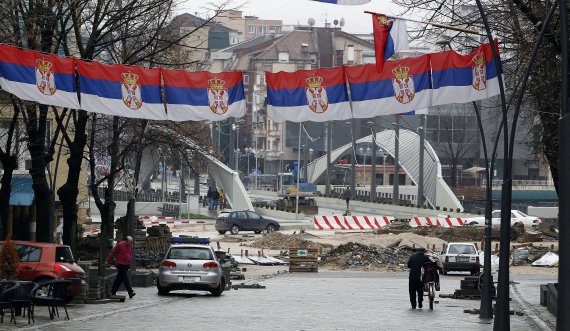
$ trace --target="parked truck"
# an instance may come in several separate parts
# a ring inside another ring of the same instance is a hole
[[[317,187],[313,183],[299,182],[297,186],[297,172],[291,173],[278,173],[277,178],[277,190],[279,199],[277,202],[277,206],[285,209],[295,208],[297,196],[299,197],[299,212],[312,215],[318,214],[318,207],[314,198],[317,194]]]

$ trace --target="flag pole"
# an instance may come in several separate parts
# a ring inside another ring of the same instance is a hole
[[[408,21],[418,23],[430,25],[446,29],[453,30],[461,32],[483,36],[486,36],[486,34],[482,33],[476,31],[458,27],[427,21],[418,20],[393,16],[384,15],[388,18],[392,19],[396,19]],[[369,11],[364,12],[370,14],[375,15],[383,15],[378,13]]]

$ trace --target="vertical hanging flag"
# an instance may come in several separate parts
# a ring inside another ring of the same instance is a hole
[[[297,122],[309,121],[320,122],[335,120],[345,120],[351,118],[351,112],[346,89],[344,67],[308,70],[301,70],[291,73],[285,72],[272,73],[266,71],[268,115],[276,122],[290,121]]]
[[[429,55],[386,62],[382,72],[376,72],[373,64],[346,68],[352,100],[354,118],[369,118],[384,115],[399,114],[426,108],[431,105],[431,81],[429,61]]]
[[[208,72],[191,72],[179,70],[167,70],[162,70],[165,88],[167,107],[167,119],[174,121],[198,121],[202,120],[219,121],[232,117],[243,117],[246,112],[246,106],[242,72],[227,72],[215,74]]]
[[[334,4],[345,5],[360,5],[365,4],[370,2],[372,0],[311,0],[314,1],[328,3]]]
[[[81,97],[81,108],[87,111],[115,116],[156,120],[166,120],[166,115],[161,95],[160,69],[149,69],[133,66],[127,66],[118,64],[108,65],[95,62],[89,62],[77,60]]]
[[[62,58],[52,54],[43,54],[35,51],[23,50],[10,46],[0,45],[0,87],[6,91],[13,94],[19,98],[25,100],[35,101],[41,104],[78,109],[79,105],[76,88],[74,66],[74,59],[68,58]]]
[[[408,40],[406,22],[405,20],[388,18],[387,15],[372,13],[374,42],[376,58],[376,63],[377,71],[381,72],[385,62],[395,54],[402,50],[408,49]]]
[[[470,55],[461,55],[453,51],[430,54],[433,78],[433,105],[441,105],[455,103],[464,103],[488,98],[500,94],[495,60],[500,62],[500,58],[494,59],[490,44],[486,43],[477,48]]]

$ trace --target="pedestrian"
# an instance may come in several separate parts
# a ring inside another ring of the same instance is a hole
[[[213,200],[213,210],[217,210],[218,206],[218,202],[220,197],[220,195],[217,189],[217,188],[214,189]]]
[[[424,248],[418,248],[415,254],[410,257],[407,264],[408,268],[410,268],[409,277],[409,293],[412,309],[416,309],[416,293],[417,295],[417,307],[422,308],[423,295],[424,289],[423,282],[421,276],[421,270],[425,262],[431,262],[431,260],[425,255],[426,249]]]
[[[208,210],[213,210],[213,206],[214,192],[211,186],[208,188],[207,197]]]
[[[111,289],[111,293],[114,297],[121,284],[123,284],[128,293],[130,300],[137,294],[133,290],[130,284],[130,281],[128,277],[127,270],[129,269],[132,257],[132,245],[133,239],[131,236],[127,236],[123,241],[118,242],[108,256],[105,261],[105,265],[107,266],[111,263],[112,259],[115,259],[115,266],[117,270],[117,275]]]
[[[346,203],[346,207],[348,210],[349,206],[349,205],[352,194],[351,190],[349,186],[348,185],[342,194],[342,197],[345,199]]]
[[[225,194],[223,190],[221,188],[219,192],[220,209],[222,209],[222,210],[226,208]]]

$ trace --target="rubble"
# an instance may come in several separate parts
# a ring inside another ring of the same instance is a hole
[[[413,253],[413,249],[408,246],[403,246],[396,248],[385,248],[374,246],[369,246],[354,242],[349,242],[334,249],[321,258],[321,266],[336,269],[375,270],[401,270],[407,266],[407,261]]]
[[[332,247],[332,245],[327,244],[323,244],[300,238],[295,234],[293,235],[286,235],[279,232],[273,232],[261,239],[248,244],[247,246],[258,248],[266,249],[281,250],[287,250],[290,248],[311,248]]]

